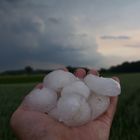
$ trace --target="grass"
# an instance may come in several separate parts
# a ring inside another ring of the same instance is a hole
[[[140,138],[140,100],[140,74],[136,73],[138,74],[125,74],[119,75],[119,76],[121,80],[122,89],[122,93],[120,97],[119,98],[118,106],[115,118],[114,119],[112,128],[111,132],[111,136],[110,139],[113,140],[139,140]]]
[[[44,75],[1,75],[0,78],[0,84],[12,84],[17,83],[15,84],[20,83],[29,83],[33,82],[42,81]]]
[[[133,74],[117,74],[117,75],[121,80],[122,89],[122,93],[119,98],[118,106],[116,114],[113,123],[111,131],[110,140],[139,140],[140,138],[140,73],[135,73]],[[27,76],[23,76],[11,77],[10,81],[12,78],[16,80],[11,84],[10,85],[9,76],[7,76],[8,78],[4,77],[0,78],[0,130],[0,140],[17,140],[13,134],[10,128],[9,124],[9,120],[11,116],[11,115],[18,106],[22,100],[25,95],[31,90],[36,83],[41,81],[42,80],[42,76],[38,75],[40,76],[30,76],[29,79],[30,79],[28,82],[28,78]],[[106,76],[109,76],[113,74],[110,74]],[[5,79],[6,80],[2,80],[2,78]],[[2,81],[3,81],[4,84],[2,84]]]
[[[7,84],[3,85],[0,85],[0,140],[16,140],[16,139],[11,131],[9,124],[9,120],[11,116],[14,111],[18,106],[22,100],[25,95],[31,90],[34,85],[35,84]]]

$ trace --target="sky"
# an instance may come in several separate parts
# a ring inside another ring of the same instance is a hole
[[[110,66],[120,64],[125,61],[135,61],[140,60],[140,7],[140,0],[67,0],[1,0],[0,3],[0,71],[23,68],[29,65],[36,69],[49,69],[67,66],[72,66],[94,68],[98,69],[101,68],[109,68]]]

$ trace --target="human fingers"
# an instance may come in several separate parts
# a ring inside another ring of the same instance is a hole
[[[58,69],[61,70],[68,72],[67,71],[69,70],[65,67],[63,68]]]
[[[116,97],[110,97],[110,104],[108,109],[106,113],[107,117],[110,118],[111,122],[113,118],[116,111],[118,100],[118,96],[114,96]],[[117,77],[111,77],[118,82],[120,82],[119,78]]]
[[[98,76],[99,76],[99,72],[97,70],[93,69],[92,69],[88,71],[88,74],[92,74]]]
[[[36,89],[42,89],[43,87],[43,83],[40,83],[36,85],[35,88]]]
[[[108,109],[106,113],[107,117],[112,121],[113,118],[116,111],[118,99],[118,96],[114,97],[110,97],[110,104]]]
[[[77,69],[74,73],[75,76],[82,79],[83,78],[86,76],[86,71],[84,69],[78,68],[80,69]]]

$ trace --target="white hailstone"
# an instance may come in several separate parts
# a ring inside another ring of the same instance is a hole
[[[50,89],[46,88],[41,88],[43,89],[34,89],[30,94],[26,96],[24,102],[23,100],[23,104],[29,107],[29,109],[38,111],[43,112],[47,112],[51,110],[53,108],[54,108],[57,102],[57,93],[54,91]]]
[[[80,105],[81,97],[74,94],[74,95],[67,97],[66,96],[64,97],[59,98],[57,105],[57,108],[59,116],[59,121],[63,121],[71,119],[78,111],[80,107]]]
[[[87,99],[88,98],[90,94],[90,90],[89,89],[85,84],[85,83],[81,81],[77,81],[69,85],[64,87],[61,92],[61,96],[66,96],[70,94],[70,95],[73,94],[77,94],[82,96]]]
[[[120,90],[121,91],[119,82],[116,81],[111,78],[108,78],[100,77],[90,74],[88,74],[84,79],[84,81],[91,91],[95,93],[100,95],[111,96],[116,96],[120,94]]]
[[[72,83],[77,80],[76,78],[72,73],[61,70],[57,70],[55,71],[54,71],[50,73],[46,76],[45,77],[43,81],[44,86],[52,89],[56,91],[56,92],[60,92],[63,87]]]
[[[71,126],[80,126],[90,121],[91,119],[91,109],[89,105],[86,101],[87,100],[81,100],[80,105],[80,109],[79,110],[73,118],[64,122],[66,125]]]
[[[76,126],[81,125],[89,121],[91,116],[91,111],[89,106],[85,99],[81,96],[74,94],[70,95],[72,96],[65,96],[61,97],[58,101],[57,107],[50,112],[50,115],[55,118],[56,118],[60,121],[63,122],[69,126]]]
[[[92,92],[91,96],[88,101],[89,104],[91,109],[91,120],[94,120],[95,119],[106,111],[109,106],[110,102],[110,98],[107,96],[98,95],[93,93]]]

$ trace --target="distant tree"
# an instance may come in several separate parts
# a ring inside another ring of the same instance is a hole
[[[102,67],[99,71],[99,73],[103,73],[107,72],[107,69],[103,68]]]
[[[31,66],[27,66],[25,67],[25,71],[28,75],[29,74],[33,73],[34,70],[33,69]]]
[[[107,71],[112,72],[140,72],[140,61],[136,61],[138,62],[125,62],[120,65],[114,66],[113,66]]]
[[[71,66],[67,66],[67,69],[71,72],[73,73],[76,69],[76,68]]]

